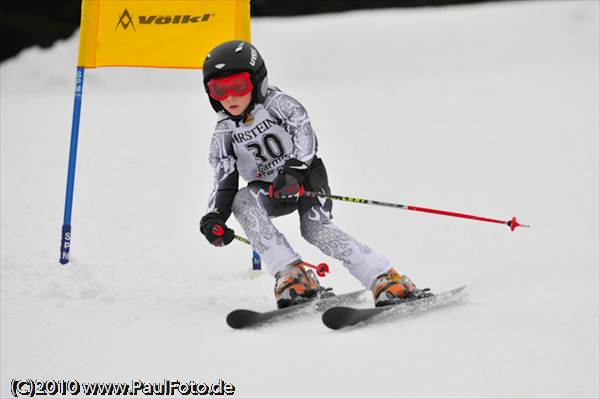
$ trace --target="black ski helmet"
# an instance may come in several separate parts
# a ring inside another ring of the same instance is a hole
[[[249,107],[251,109],[253,104],[263,102],[266,96],[268,87],[266,66],[263,59],[257,49],[251,44],[245,41],[236,40],[223,43],[211,50],[206,57],[203,64],[204,86],[207,93],[209,93],[208,82],[212,79],[220,76],[224,76],[242,72],[249,72],[253,86],[252,97],[252,101]],[[213,108],[218,112],[222,110],[226,112],[219,101],[214,100],[209,94],[209,99]]]

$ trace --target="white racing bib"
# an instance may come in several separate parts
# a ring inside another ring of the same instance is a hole
[[[286,160],[293,156],[294,146],[290,133],[265,109],[263,105],[259,103],[245,122],[240,122],[238,126],[234,126],[231,135],[233,149],[237,160],[237,169],[243,179],[247,181],[257,180],[271,182],[277,174],[278,169],[282,167]]]

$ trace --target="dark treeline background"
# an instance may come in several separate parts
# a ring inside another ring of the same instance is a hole
[[[27,0],[13,2],[3,1],[0,7],[0,36],[2,40],[0,55],[0,62],[17,54],[23,49],[35,45],[43,47],[50,47],[56,40],[70,37],[79,25],[81,0],[69,0],[36,2]],[[359,9],[369,9],[391,7],[409,7],[442,6],[482,2],[486,0],[285,0],[251,0],[251,16],[288,16],[338,12]],[[504,0],[487,0],[488,1],[506,1]]]

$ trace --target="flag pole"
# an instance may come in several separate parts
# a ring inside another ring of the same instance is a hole
[[[72,120],[71,135],[68,170],[64,216],[61,238],[60,258],[59,262],[65,266],[69,261],[71,242],[71,220],[72,212],[76,162],[80,120],[80,116],[84,78],[84,67],[77,67],[76,73],[75,84],[74,103]]]

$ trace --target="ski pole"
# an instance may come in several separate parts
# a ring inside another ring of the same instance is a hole
[[[352,197],[306,191],[302,194],[309,197],[318,197],[327,199],[371,205],[375,205],[402,209],[412,211],[422,212],[455,217],[481,221],[508,225],[513,232],[518,226],[519,227],[529,228],[529,225],[519,223],[515,217],[507,221],[489,218],[454,212],[420,207],[416,206],[385,202]]]
[[[256,270],[260,271],[262,262],[261,261],[260,255],[253,248],[253,270]],[[236,235],[234,235],[234,239],[236,239],[240,241],[249,245],[251,245],[250,241],[243,237]]]
[[[303,265],[307,266],[310,268],[315,269],[318,276],[321,277],[325,277],[327,273],[329,273],[330,272],[328,264],[324,263],[320,263],[320,264],[315,266],[315,265],[303,261]],[[251,245],[250,241],[246,238],[238,235],[234,235],[234,239],[235,239],[246,244]]]

